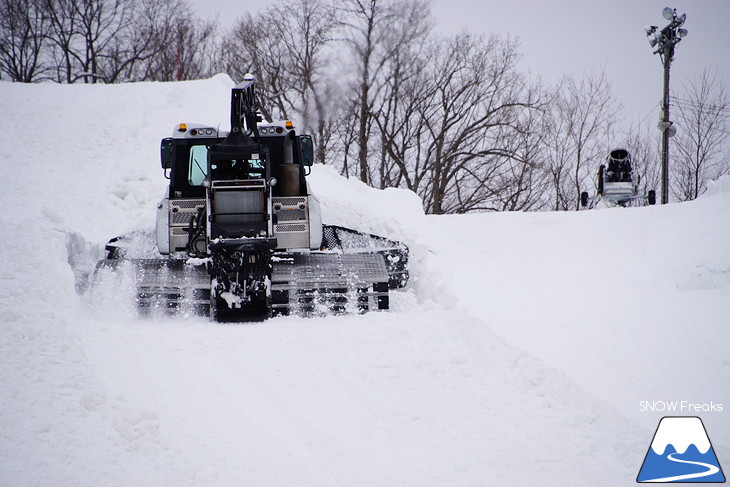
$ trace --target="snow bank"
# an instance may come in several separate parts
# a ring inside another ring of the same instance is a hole
[[[44,210],[62,226],[72,229],[88,240],[101,241],[130,230],[154,226],[154,213],[150,211],[149,203],[160,200],[166,186],[159,163],[159,140],[171,134],[174,126],[181,122],[199,121],[214,124],[222,122],[221,128],[228,129],[231,79],[223,74],[208,80],[175,84],[154,82],[117,85],[66,85],[50,84],[34,85],[0,82],[0,110],[5,143],[0,146],[0,164],[4,169],[5,185],[0,197],[3,208],[10,209],[12,220],[37,219]]]
[[[314,166],[309,181],[321,199],[324,221],[403,240],[411,248],[411,288],[393,294],[391,312],[319,319],[279,318],[254,326],[218,326],[194,317],[136,319],[124,298],[130,284],[121,273],[109,275],[107,285],[86,290],[87,278],[109,237],[154,225],[154,208],[166,185],[158,162],[159,142],[180,121],[215,124],[228,119],[231,79],[219,76],[197,82],[83,86],[0,84],[0,127],[9,143],[0,145],[6,188],[0,195],[6,251],[0,270],[0,409],[0,485],[423,485],[504,484],[619,485],[634,480],[659,415],[638,414],[639,400],[684,399],[730,404],[726,349],[730,303],[730,193],[724,180],[696,202],[662,207],[564,213],[425,216],[417,196],[405,190],[377,190],[341,177],[330,167]],[[711,431],[727,431],[728,421],[721,414],[702,417]],[[728,439],[712,433],[719,459],[730,456]]]
[[[730,175],[726,175],[721,177],[716,180],[712,180],[708,182],[707,191],[700,197],[708,197],[717,194],[727,193],[730,192]]]
[[[323,223],[348,227],[397,240],[406,244],[409,248],[410,274],[410,285],[417,293],[420,299],[434,299],[449,306],[448,292],[438,284],[443,280],[438,276],[444,271],[428,265],[430,254],[430,238],[428,232],[429,224],[420,199],[414,192],[405,189],[389,188],[381,190],[370,187],[355,178],[344,178],[332,167],[317,164],[312,167],[312,172],[308,179],[313,190],[321,202]]]
[[[425,223],[425,216],[420,198],[414,193],[407,190],[392,188],[381,190],[375,189],[354,178],[344,179],[332,166],[313,165],[312,172],[308,179],[313,190],[321,202],[324,223],[347,226],[357,221],[360,230],[401,240],[413,240]]]

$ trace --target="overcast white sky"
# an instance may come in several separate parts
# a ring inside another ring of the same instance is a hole
[[[508,32],[520,38],[522,55],[521,66],[551,83],[560,79],[563,74],[579,76],[583,73],[604,68],[612,82],[615,96],[623,103],[625,120],[636,123],[651,113],[649,120],[658,120],[658,105],[662,96],[662,66],[658,55],[653,55],[644,31],[644,25],[664,26],[667,22],[660,13],[666,5],[677,9],[678,14],[687,13],[685,27],[690,33],[678,46],[671,73],[671,91],[677,91],[707,66],[716,66],[726,85],[730,81],[730,0],[564,0],[431,0],[437,30],[448,33],[466,30],[479,33]],[[248,0],[207,0],[194,4],[201,14],[219,15],[222,26],[228,26],[245,11],[255,12],[273,3]]]

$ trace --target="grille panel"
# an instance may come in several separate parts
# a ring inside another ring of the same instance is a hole
[[[188,226],[191,218],[197,215],[199,209],[205,209],[205,200],[201,199],[179,199],[175,200],[170,200],[170,226]]]
[[[173,225],[188,225],[190,221],[190,218],[198,212],[177,212],[172,214],[172,218],[171,223]]]
[[[204,200],[194,199],[188,200],[178,200],[170,201],[170,207],[176,207],[180,209],[191,209],[196,210],[198,206],[202,207],[205,204]]]
[[[272,202],[281,204],[283,206],[297,206],[300,204],[306,204],[306,197],[276,197],[272,198]]]
[[[275,233],[298,232],[302,232],[306,231],[306,224],[285,224],[281,225],[275,225]]]
[[[306,210],[302,209],[282,209],[277,212],[279,222],[290,221],[306,221]]]

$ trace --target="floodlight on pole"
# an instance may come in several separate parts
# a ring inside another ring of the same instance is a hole
[[[645,28],[646,35],[651,47],[655,47],[658,41],[656,35],[657,26],[652,26],[646,25]]]
[[[676,46],[689,32],[685,29],[679,29],[686,22],[686,14],[677,17],[676,9],[665,7],[662,11],[662,17],[671,22],[659,31],[657,26],[645,26],[646,35],[654,54],[659,54],[664,68],[664,89],[660,119],[658,127],[662,134],[662,170],[661,203],[666,204],[669,200],[668,194],[669,188],[669,140],[676,132],[676,128],[669,118],[669,82],[670,66],[673,59]]]

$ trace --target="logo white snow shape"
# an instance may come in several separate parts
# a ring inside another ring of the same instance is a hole
[[[722,483],[726,480],[700,417],[664,417],[660,421],[637,478],[638,483],[651,482],[655,483],[674,482]]]

